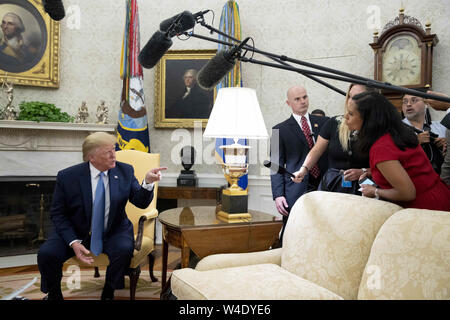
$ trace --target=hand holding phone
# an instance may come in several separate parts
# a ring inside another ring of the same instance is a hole
[[[376,187],[378,187],[372,180],[367,177],[364,178],[358,181],[359,185],[364,185],[362,184],[370,185]]]

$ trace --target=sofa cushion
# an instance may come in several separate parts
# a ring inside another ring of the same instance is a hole
[[[200,271],[204,271],[214,269],[234,267],[250,265],[261,264],[273,264],[280,265],[281,261],[281,256],[282,248],[275,249],[257,252],[243,253],[238,253],[216,254],[208,256],[200,260],[196,266],[194,270]]]
[[[389,218],[381,228],[374,242],[361,282],[358,299],[450,299],[450,212],[425,210],[421,209],[406,209],[396,213]]]
[[[283,240],[283,250],[281,260],[281,267],[299,276],[334,292],[345,299],[356,299],[363,271],[369,255],[372,244],[378,231],[383,224],[393,213],[403,208],[388,202],[347,194],[317,191],[305,194],[294,205],[290,213]]]
[[[274,264],[260,264],[255,265],[204,271],[199,271],[188,268],[173,271],[171,281],[172,290],[174,295],[181,300],[191,299],[196,300],[204,299],[213,300],[283,300],[288,299],[292,300],[311,299],[343,299],[332,292],[309,281],[301,278],[285,270]]]

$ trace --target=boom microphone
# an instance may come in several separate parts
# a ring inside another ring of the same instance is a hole
[[[43,4],[45,12],[47,12],[52,19],[56,21],[58,21],[62,20],[65,16],[65,12],[62,0],[43,0]]]
[[[232,70],[234,66],[242,48],[248,41],[251,37],[247,37],[246,39],[239,44],[239,46],[234,46],[229,50],[222,50],[218,53],[203,66],[200,70],[197,75],[197,81],[200,87],[206,90],[212,90],[221,80],[226,74]]]
[[[194,15],[188,11],[185,11],[169,19],[164,20],[160,25],[161,31],[156,31],[139,54],[138,59],[139,63],[145,68],[153,68],[173,44],[171,38],[177,34],[185,31],[191,28],[195,25],[195,20]]]
[[[196,23],[196,19],[200,17],[211,10],[204,10],[193,14],[189,11],[184,11],[181,13],[163,21],[160,24],[160,30],[164,32],[168,31],[169,29],[176,20],[179,19],[179,21],[173,28],[171,32],[170,37],[172,37],[176,35],[186,31],[194,27]]]
[[[151,68],[155,66],[162,57],[168,50],[172,46],[173,42],[167,34],[160,31],[156,31],[144,47],[140,52],[138,58],[139,63],[145,68]]]
[[[266,159],[263,163],[264,166],[270,169],[272,170],[270,171],[280,174],[285,174],[293,178],[295,178],[295,175],[290,172],[289,172],[283,167],[279,165],[273,163],[267,160]]]

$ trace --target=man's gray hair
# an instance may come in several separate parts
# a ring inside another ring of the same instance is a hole
[[[12,12],[9,12],[5,14],[3,18],[7,17],[8,16],[12,18],[14,24],[20,33],[26,32],[25,31],[25,27],[21,18],[17,14]]]
[[[88,161],[89,159],[89,155],[99,147],[116,143],[116,138],[114,135],[104,132],[94,132],[85,138],[85,139],[82,146],[83,160],[84,161]]]
[[[188,74],[190,74],[195,78],[197,74],[197,70],[195,69],[189,69],[187,70],[186,70],[183,76],[183,77],[187,75]]]

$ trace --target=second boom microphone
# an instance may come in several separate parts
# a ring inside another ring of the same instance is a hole
[[[248,37],[238,45],[240,46],[234,46],[228,50],[222,50],[219,52],[212,58],[202,67],[198,73],[197,77],[197,81],[200,87],[206,90],[212,90],[221,80],[226,74],[232,70],[235,64],[240,52],[245,44],[249,41],[250,37]]]

